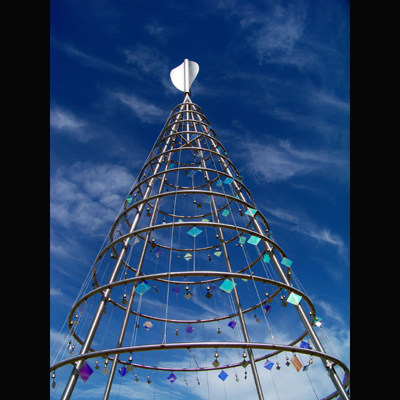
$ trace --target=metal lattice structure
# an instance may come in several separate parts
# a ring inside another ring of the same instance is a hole
[[[105,360],[105,383],[104,399],[108,398],[117,368],[121,375],[134,370],[170,371],[169,379],[172,383],[177,374],[221,370],[221,380],[231,368],[250,366],[259,399],[265,399],[256,365],[262,361],[268,369],[269,361],[285,351],[320,358],[336,389],[326,400],[340,395],[343,400],[349,398],[347,388],[349,380],[343,386],[334,367],[341,367],[349,378],[349,370],[340,360],[326,353],[312,326],[319,323],[313,303],[299,286],[292,283],[291,262],[273,237],[266,219],[256,204],[242,177],[230,158],[228,152],[199,106],[193,103],[190,97],[190,87],[198,72],[197,64],[186,60],[181,66],[172,71],[171,77],[176,87],[185,93],[184,101],[173,109],[110,230],[109,239],[100,251],[92,267],[92,289],[85,291],[72,307],[68,319],[69,326],[74,343],[81,345],[80,352],[50,366],[51,373],[68,364],[73,364],[72,371],[61,398],[70,399],[79,375],[84,379],[86,366],[96,358]],[[305,329],[296,339],[286,344],[276,344],[268,323],[270,309],[277,303],[295,309]],[[120,315],[115,346],[92,348],[102,318],[111,304]],[[158,359],[147,355],[163,352],[189,352],[195,362],[195,366],[158,363]],[[255,320],[258,324],[257,309],[271,336],[270,342],[254,342],[249,327]],[[77,318],[90,302],[94,307],[91,325],[81,337],[77,327]],[[144,319],[146,332],[159,326],[159,337],[138,343],[139,321]],[[219,353],[229,348],[239,355],[235,362],[223,363]],[[176,315],[178,294],[182,291],[179,298],[180,305],[191,303],[189,315]],[[209,358],[203,362],[195,355],[196,349],[204,349]],[[234,331],[239,340],[227,340],[226,333]],[[298,346],[307,335],[313,346]],[[139,355],[145,353],[147,363],[142,361]],[[104,263],[114,264],[107,272]],[[204,334],[201,340],[195,338],[202,330]],[[101,277],[109,276],[107,283],[102,283]]]

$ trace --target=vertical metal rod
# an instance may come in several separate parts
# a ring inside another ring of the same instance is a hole
[[[235,286],[232,291],[238,313],[239,319],[243,333],[245,342],[250,344],[250,341],[239,297]],[[253,353],[251,348],[248,348],[248,354],[253,374],[253,376],[256,388],[258,394],[259,400],[264,400],[264,398],[258,373],[255,362]],[[228,272],[233,273],[227,249],[225,242],[223,233],[222,228],[218,227],[218,230],[221,243]],[[216,222],[219,223],[218,211],[213,196],[211,202]],[[212,191],[211,184],[209,178],[208,171],[204,171],[209,191]],[[203,168],[206,168],[206,166],[203,155],[201,155],[201,163]],[[201,148],[201,144],[199,139],[197,137],[196,141],[199,148]]]
[[[111,288],[106,290],[98,306],[97,310],[80,351],[79,355],[86,353],[89,349],[100,321],[109,296],[111,292]],[[61,398],[61,400],[68,400],[73,392],[78,376],[80,370],[85,360],[80,360],[73,369],[70,376]],[[129,245],[128,239],[123,242],[123,246],[108,283],[113,283],[117,276]],[[133,220],[129,233],[132,233],[136,228],[145,205],[143,202],[138,208],[138,210]],[[153,183],[155,178],[152,178],[149,183],[143,197],[145,200],[151,194]],[[157,163],[154,170],[154,175],[158,172],[163,158],[162,154],[157,160]],[[164,153],[167,149],[172,137],[168,137],[162,151]]]
[[[132,285],[132,288],[129,300],[126,309],[123,322],[121,328],[119,338],[117,343],[116,348],[120,348],[122,344],[125,334],[135,293],[135,285]],[[119,358],[119,354],[115,354],[114,358],[108,378],[107,384],[103,396],[103,400],[107,400],[109,396],[115,373]],[[146,252],[148,243],[151,235],[151,231],[148,231],[145,238],[142,249],[141,255],[138,263],[137,270],[135,275],[136,277],[140,275],[145,257]],[[154,223],[156,212],[158,208],[159,198],[157,198],[155,204],[151,218],[149,224],[150,228]],[[166,176],[167,174],[163,173],[158,192],[159,195],[162,192]],[[165,166],[165,173],[168,168],[168,161]],[[169,153],[168,160],[171,158],[172,153]],[[173,143],[172,149],[174,145]]]
[[[316,349],[322,353],[326,353],[323,347],[306,316],[301,304],[295,305],[297,311]],[[342,398],[342,400],[350,400],[334,368],[332,368],[329,362],[321,358],[321,361],[326,369],[335,387]],[[280,278],[286,285],[290,286],[290,284],[282,270],[280,265],[269,243],[263,240],[262,243],[269,253],[272,263]],[[264,234],[255,217],[252,217],[252,222],[259,234]],[[233,178],[233,175],[227,166],[223,158],[219,157],[219,160],[225,168],[229,176]],[[246,201],[243,195],[240,191],[239,196],[241,200]],[[234,181],[233,183],[236,190],[240,189],[239,188],[238,184]],[[215,142],[211,142],[215,145]]]

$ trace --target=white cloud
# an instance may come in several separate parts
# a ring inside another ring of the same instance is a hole
[[[242,140],[241,144],[247,153],[239,153],[234,156],[243,158],[249,171],[255,174],[257,179],[264,183],[279,181],[288,179],[295,176],[304,175],[314,172],[334,174],[343,179],[344,174],[348,173],[348,161],[341,152],[325,150],[295,149],[288,140],[281,140],[276,143],[267,141],[264,143],[254,140]]]
[[[339,235],[331,233],[330,229],[318,227],[305,213],[301,213],[297,211],[289,210],[277,207],[275,208],[269,207],[262,204],[261,207],[263,209],[268,213],[289,224],[291,230],[307,235],[322,243],[326,243],[333,246],[337,249],[338,254],[344,257],[347,257],[347,248],[343,240]]]
[[[299,49],[297,45],[301,41],[305,24],[306,12],[304,5],[300,4],[294,5],[290,5],[285,8],[278,4],[274,4],[271,9],[265,12],[248,7],[237,14],[242,15],[240,25],[243,29],[248,31],[248,40],[251,46],[255,49],[260,62],[273,63],[301,66],[312,61],[314,58],[310,52]]]
[[[65,134],[81,142],[87,142],[94,136],[86,130],[87,123],[81,119],[78,118],[70,111],[57,106],[53,106],[50,110],[50,127],[53,128],[53,132],[59,134]]]
[[[137,72],[133,68],[129,69],[123,68],[103,60],[94,56],[88,55],[84,53],[72,45],[65,44],[55,39],[51,38],[51,44],[55,47],[60,49],[65,52],[68,56],[76,59],[84,65],[90,68],[98,69],[107,72],[112,72],[116,73],[129,75],[133,75],[138,76]]]
[[[149,123],[158,123],[166,119],[169,113],[153,104],[146,101],[132,94],[130,95],[120,92],[110,92],[110,96],[115,99],[123,103],[124,105],[128,106],[141,121]]]
[[[125,55],[128,63],[133,64],[140,68],[143,72],[148,73],[155,73],[160,76],[163,74],[162,71],[167,72],[168,68],[168,58],[161,56],[159,52],[152,48],[139,44],[132,50],[124,50]]]
[[[74,227],[89,234],[96,235],[97,230],[103,230],[114,220],[123,201],[123,196],[127,194],[135,179],[126,168],[117,165],[101,164],[94,165],[90,163],[76,163],[70,168],[59,168],[50,181],[50,217],[58,223],[67,228]]]
[[[343,240],[338,236],[340,235],[332,234],[329,229],[318,229],[314,227],[310,226],[306,226],[298,225],[293,229],[310,236],[321,242],[329,243],[337,248],[339,254],[343,255],[346,251],[346,247]]]

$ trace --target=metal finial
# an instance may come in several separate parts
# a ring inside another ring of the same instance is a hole
[[[185,59],[183,63],[177,67],[173,69],[170,73],[171,80],[175,87],[185,93],[190,93],[190,89],[191,85],[195,79],[199,71],[199,65],[195,62]]]

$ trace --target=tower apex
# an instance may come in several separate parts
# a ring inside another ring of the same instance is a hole
[[[192,84],[196,77],[199,71],[199,66],[196,62],[185,59],[183,63],[177,67],[173,69],[170,73],[171,80],[175,87],[181,91],[185,93],[190,93],[190,89]]]

